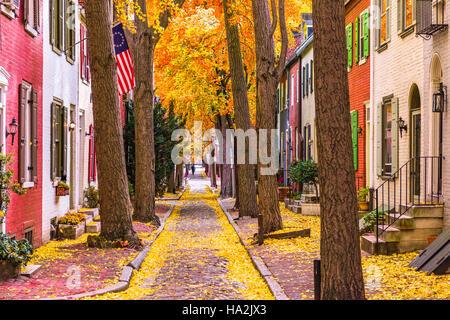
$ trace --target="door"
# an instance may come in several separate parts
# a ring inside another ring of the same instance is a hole
[[[420,110],[412,111],[411,118],[412,129],[411,136],[411,157],[413,162],[411,168],[411,201],[416,202],[420,195],[420,175],[421,163],[420,159],[421,151],[421,147],[420,143],[421,139],[421,115]]]

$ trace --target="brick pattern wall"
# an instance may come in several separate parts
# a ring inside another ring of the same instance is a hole
[[[42,134],[42,76],[43,72],[42,63],[43,57],[42,52],[43,42],[42,31],[34,37],[25,31],[21,9],[17,17],[12,20],[0,12],[0,64],[10,75],[6,97],[6,130],[14,117],[19,121],[19,85],[24,81],[29,82],[38,93],[38,139],[40,147],[43,143]],[[18,240],[24,238],[24,230],[33,226],[33,243],[35,247],[41,245],[42,219],[42,147],[38,148],[38,181],[33,188],[28,189],[27,193],[21,196],[11,193],[11,201],[6,220],[6,232],[14,234]],[[19,149],[18,134],[16,134],[13,147],[11,143],[11,135],[5,140],[7,153],[14,152],[14,161],[13,168],[15,172],[14,178],[18,180],[18,155]],[[40,8],[42,12],[43,1],[39,1]],[[42,20],[42,13],[40,18]]]

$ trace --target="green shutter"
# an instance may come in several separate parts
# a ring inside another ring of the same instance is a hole
[[[363,51],[364,57],[368,57],[369,56],[370,46],[370,41],[369,43],[370,35],[370,20],[369,11],[367,8],[363,14],[363,27],[364,47],[364,53]]]
[[[358,16],[355,21],[355,58],[355,63],[359,63],[359,45],[360,35],[359,37],[360,29],[360,23],[359,25],[360,20]]]
[[[392,156],[392,173],[396,173],[399,167],[399,130],[398,126],[399,110],[399,102],[398,98],[393,98],[392,101]]]
[[[358,111],[356,110],[352,112],[352,135],[353,153],[354,165],[356,172],[358,169]]]
[[[67,160],[68,153],[67,155],[68,143],[68,109],[65,107],[63,107],[63,112],[62,131],[63,142],[62,145],[62,165],[61,167],[62,177],[65,177],[67,181]]]
[[[347,41],[348,59],[348,67],[351,68],[353,64],[353,25],[352,23],[347,26]]]
[[[378,176],[382,176],[383,172],[383,147],[382,149],[383,141],[383,136],[382,111],[383,105],[384,104],[381,103],[377,104],[376,115],[376,171]]]
[[[58,142],[58,130],[59,126],[58,121],[58,112],[59,106],[56,105],[56,103],[52,103],[51,110],[51,129],[52,127],[51,136],[51,176],[52,180],[57,177],[57,166],[58,160],[57,162],[58,156],[57,158],[58,152],[57,148]]]

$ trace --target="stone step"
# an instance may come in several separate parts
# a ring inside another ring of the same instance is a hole
[[[414,229],[415,227],[415,219],[410,216],[405,214],[405,215],[400,216],[399,214],[388,214],[386,218],[387,218],[388,221],[395,221],[393,225],[395,227],[401,230],[408,229]]]
[[[402,230],[399,241],[427,241],[428,238],[437,236],[442,232],[442,228],[420,228],[422,229]]]
[[[416,251],[425,249],[428,245],[428,240],[408,240],[406,241],[400,241],[398,244],[398,253],[404,253]]]
[[[99,233],[101,229],[101,223],[99,222],[91,222],[91,223],[86,225],[86,233]]]
[[[42,265],[28,265],[23,268],[26,270],[21,271],[21,275],[24,276],[28,277],[32,277],[32,275],[33,275],[41,269]]]
[[[414,217],[415,224],[415,228],[418,229],[438,228],[443,228],[443,218],[441,217],[436,218],[432,217],[416,217],[415,219]]]
[[[400,231],[397,227],[382,225],[378,225],[379,233],[380,238],[387,242],[399,242],[400,240]]]
[[[376,249],[377,245],[376,236],[372,235],[363,235],[361,238],[361,246],[362,250],[371,254],[374,254],[391,255],[395,253],[398,253],[398,242],[387,242],[382,239],[379,239],[378,244],[378,253]]]
[[[411,205],[406,206],[401,204],[400,208],[400,212],[405,212],[410,216],[414,218],[436,217],[435,218],[443,217],[444,209],[445,208],[441,205],[423,205],[419,206]]]

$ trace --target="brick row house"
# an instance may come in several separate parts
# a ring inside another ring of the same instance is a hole
[[[71,209],[79,209],[83,204],[83,191],[90,184],[96,184],[94,137],[89,69],[84,12],[81,1],[61,0],[41,1],[37,0],[2,1],[0,20],[0,103],[1,107],[0,138],[3,153],[14,152],[14,165],[15,177],[28,192],[20,197],[12,193],[11,203],[5,221],[2,226],[2,231],[12,233],[17,239],[28,238],[35,247],[47,242],[51,239],[52,222]],[[56,196],[55,187],[61,180],[70,186],[70,196]],[[14,146],[10,133],[14,120],[18,123]]]

